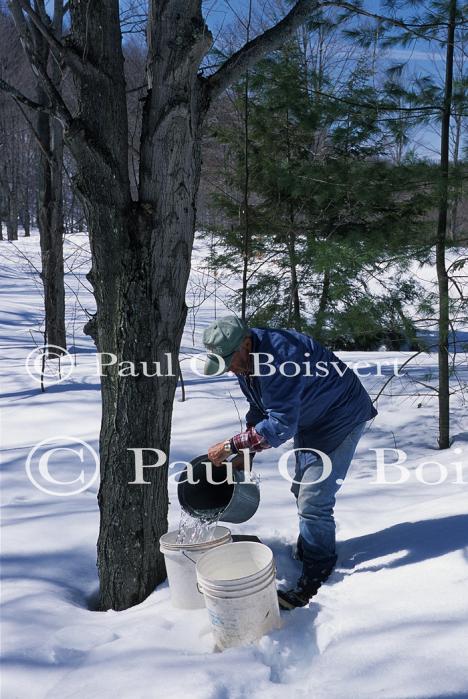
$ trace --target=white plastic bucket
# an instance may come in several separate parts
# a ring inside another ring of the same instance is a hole
[[[204,597],[197,587],[196,562],[201,556],[212,549],[231,542],[231,533],[228,528],[221,526],[216,526],[214,530],[210,532],[210,539],[193,544],[183,543],[177,543],[178,531],[172,531],[165,534],[160,538],[160,550],[164,555],[172,605],[177,608],[186,609],[196,609],[205,607]]]
[[[275,581],[276,573],[272,550],[263,544],[251,542],[236,542],[225,548],[223,547],[204,554],[197,562],[196,571],[199,588],[203,593],[217,647],[222,650],[254,641],[280,625],[279,607]]]

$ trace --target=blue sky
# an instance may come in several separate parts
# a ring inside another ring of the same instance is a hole
[[[203,0],[203,11],[210,27],[216,30],[222,25],[226,26],[235,21],[235,13],[238,12],[241,16],[246,14],[249,0]],[[427,69],[433,65],[434,60],[440,63],[444,60],[439,56],[434,56],[434,52],[428,49],[428,44],[423,40],[417,40],[410,49],[396,49],[392,52],[396,60],[401,60],[408,58],[413,61],[417,61],[421,66]],[[380,0],[367,0],[364,4],[365,9],[376,14],[388,15],[388,11]],[[407,19],[416,12],[408,3],[407,8],[398,12],[398,16]],[[254,10],[260,11],[266,0],[251,0]]]
[[[444,66],[444,58],[440,51],[440,47],[437,43],[431,47],[425,40],[417,40],[409,48],[393,48],[387,52],[388,61],[394,63],[407,63],[407,76],[418,74],[431,74],[439,81],[443,80]],[[248,0],[203,0],[203,7],[204,13],[211,30],[215,33],[221,26],[225,27],[235,21],[235,12],[245,16],[248,8]],[[430,158],[437,158],[439,145],[439,135],[435,127],[427,127],[416,136],[418,153]],[[364,4],[366,10],[387,16],[388,12],[379,0],[367,0]],[[406,20],[417,12],[408,4],[407,8],[397,13]],[[263,7],[265,0],[253,0],[253,8],[259,10]]]
[[[442,85],[444,69],[444,58],[440,50],[440,44],[435,43],[432,49],[425,40],[418,40],[407,48],[394,48],[387,51],[388,62],[407,64],[406,72],[407,80],[411,80],[414,74],[425,75],[429,74],[434,76],[438,82]],[[236,13],[245,16],[248,10],[249,0],[203,0],[203,13],[215,38],[221,28],[227,28],[235,22]],[[436,128],[429,127],[418,137],[419,143],[416,144],[420,154],[430,158],[437,158],[439,145],[439,135]],[[366,10],[383,15],[387,15],[383,0],[364,0],[363,4]],[[406,19],[417,13],[415,9],[411,7],[411,2],[404,3],[404,9],[396,14]],[[259,12],[270,0],[252,0],[253,10]],[[121,9],[125,8],[130,0],[121,0]],[[287,8],[287,0],[283,0],[283,1]],[[428,1],[423,4],[428,7]]]

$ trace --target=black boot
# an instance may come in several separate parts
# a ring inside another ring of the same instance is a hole
[[[280,608],[290,610],[296,607],[302,607],[307,605],[310,600],[317,592],[322,583],[328,578],[332,571],[336,561],[336,557],[322,561],[317,561],[313,564],[309,563],[303,567],[303,572],[294,589],[287,591],[278,590],[278,597]]]

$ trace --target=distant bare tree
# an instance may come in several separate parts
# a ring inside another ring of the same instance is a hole
[[[41,276],[44,289],[46,336],[47,344],[66,350],[64,266],[63,261],[63,238],[64,234],[62,174],[63,170],[63,127],[59,120],[52,114],[45,111],[38,111],[35,133],[40,147],[40,154],[37,202],[42,264]],[[57,92],[61,89],[62,70],[51,51],[49,44],[40,27],[31,23],[30,27],[31,47],[38,58],[51,85]],[[35,6],[44,26],[51,30],[57,38],[61,38],[63,21],[63,0],[54,0],[52,18],[47,14],[45,0],[36,0]],[[42,82],[38,81],[36,87],[36,101],[45,107],[49,104],[48,94]],[[61,352],[55,348],[54,353]]]
[[[29,235],[31,223],[34,217],[35,203],[37,148],[21,107],[14,103],[5,92],[0,91],[0,221],[5,222],[9,240],[17,240],[19,223],[24,227],[25,236]],[[5,14],[0,5],[0,80],[8,80],[14,77],[18,86],[26,90],[31,89],[32,81],[31,71],[16,34],[12,18]]]

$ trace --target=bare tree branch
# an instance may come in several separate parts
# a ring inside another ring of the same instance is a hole
[[[389,24],[406,30],[416,37],[427,38],[421,30],[433,26],[432,24],[408,24],[404,20],[377,14],[365,10],[361,7],[339,0],[298,0],[288,14],[279,22],[254,39],[248,42],[236,52],[214,73],[206,79],[206,83],[210,99],[214,99],[230,85],[235,82],[265,54],[278,48],[285,39],[299,26],[312,16],[315,11],[329,7],[345,10]],[[445,40],[432,37],[433,40],[442,42]]]
[[[37,103],[26,96],[14,87],[0,78],[0,90],[9,93],[15,101],[37,111],[44,112],[53,116],[54,112],[51,107]]]
[[[265,54],[276,49],[288,36],[316,10],[322,6],[315,0],[298,0],[288,14],[278,23],[254,39],[248,42],[239,50],[232,55],[216,72],[206,79],[206,83],[209,93],[210,99],[214,99],[228,87],[237,80]]]
[[[29,117],[21,103],[18,103],[18,108],[19,108],[35,139],[37,144],[46,158],[50,164],[54,161],[49,150],[45,147],[40,138],[35,125]]]
[[[13,18],[22,43],[25,47],[33,71],[41,82],[50,102],[50,106],[56,116],[66,128],[71,128],[73,124],[73,118],[60,93],[57,89],[47,72],[47,66],[44,66],[36,51],[30,30],[23,14],[22,6],[26,0],[11,0],[10,5]]]
[[[56,38],[47,25],[51,25],[44,8],[42,13],[42,17],[37,13],[33,9],[27,0],[10,0],[10,6],[16,5],[28,15],[32,23],[45,39],[56,56],[58,58],[63,61],[66,53],[65,48],[61,42]]]
[[[45,0],[34,0],[35,5],[37,9],[37,11],[42,22],[46,24],[49,22],[49,18],[45,7]],[[26,0],[28,4],[29,4],[29,0]]]
[[[28,0],[10,0],[10,7],[16,23],[16,16],[19,20],[19,15],[15,15],[13,11],[14,7],[21,12],[23,11],[29,17],[31,22],[37,30],[44,38],[47,42],[55,58],[59,63],[64,64],[74,71],[79,73],[86,70],[91,71],[97,71],[97,68],[81,57],[72,49],[66,46],[57,38],[52,30],[53,26],[42,4],[38,4],[39,9],[39,13],[32,8]],[[68,2],[62,9],[62,17],[68,10]],[[101,76],[103,74],[98,71]]]

